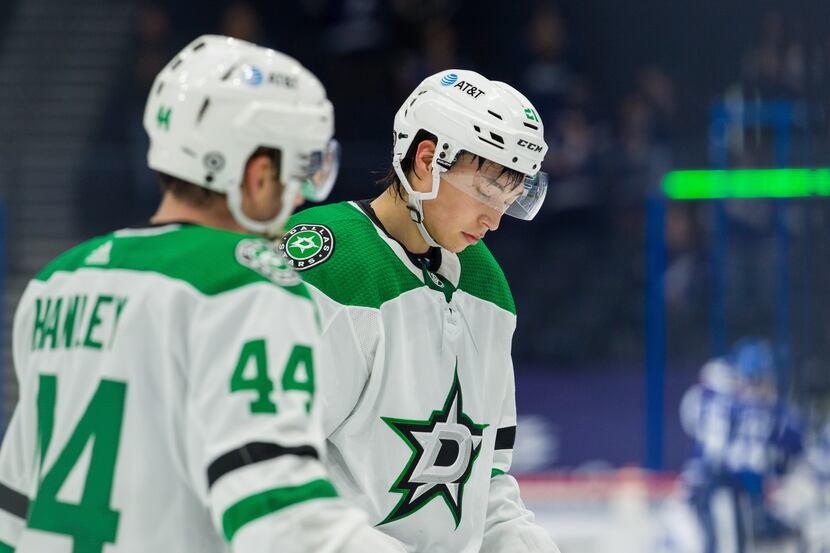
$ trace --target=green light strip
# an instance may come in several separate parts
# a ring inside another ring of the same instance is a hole
[[[750,169],[728,170],[694,170],[674,171],[665,175],[662,185],[664,193],[671,199],[680,200],[738,198],[778,198],[820,196],[830,196],[830,169]]]

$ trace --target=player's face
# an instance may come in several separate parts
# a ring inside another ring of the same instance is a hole
[[[507,176],[502,174],[501,166],[487,162],[480,168],[477,159],[465,154],[455,163],[447,179],[442,178],[437,198],[423,203],[426,227],[431,236],[444,248],[455,253],[463,251],[466,247],[477,243],[486,233],[497,229],[506,205],[513,201],[518,193],[515,187],[508,182]]]

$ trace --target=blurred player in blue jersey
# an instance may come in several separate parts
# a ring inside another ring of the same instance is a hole
[[[705,553],[724,553],[724,548],[744,553],[755,536],[773,539],[787,534],[789,529],[769,513],[764,502],[766,480],[781,475],[801,450],[801,438],[796,415],[778,398],[775,360],[771,349],[766,341],[748,338],[738,342],[726,358],[711,361],[702,369],[701,383],[686,393],[681,409],[684,426],[696,442],[696,456],[685,475],[692,492],[691,497],[705,536]]]
[[[725,468],[730,436],[731,414],[737,398],[738,378],[733,366],[724,359],[716,358],[706,363],[700,371],[700,381],[688,390],[682,400],[680,408],[683,427],[695,442],[694,456],[687,465],[683,475],[690,490],[690,501],[699,520],[704,539],[704,553],[718,553],[715,519],[712,513],[712,500],[716,493],[726,487]]]
[[[733,408],[729,447],[726,459],[726,472],[733,486],[736,505],[739,551],[745,551],[747,541],[756,538],[770,540],[790,534],[790,529],[771,514],[765,504],[765,487],[770,480],[779,478],[787,471],[793,459],[802,452],[801,430],[797,415],[778,394],[776,365],[772,351],[767,341],[745,337],[734,346],[730,361],[739,376],[739,388],[737,398]]]

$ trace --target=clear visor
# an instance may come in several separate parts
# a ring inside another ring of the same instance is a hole
[[[532,220],[540,209],[546,195],[548,183],[548,175],[540,171],[534,176],[517,174],[506,170],[503,166],[489,161],[484,161],[479,168],[479,159],[463,154],[450,169],[441,175],[442,180],[498,212],[523,220]]]
[[[303,158],[306,170],[300,177],[302,181],[302,195],[307,200],[317,202],[325,200],[328,196],[336,180],[340,164],[340,146],[336,139],[331,139],[324,150],[313,151]]]

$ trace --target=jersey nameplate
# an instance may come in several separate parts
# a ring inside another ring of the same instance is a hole
[[[35,314],[32,332],[32,351],[83,348],[97,350],[110,349],[115,339],[119,321],[127,302],[127,297],[109,295],[89,296],[82,294],[69,296],[35,297]]]

